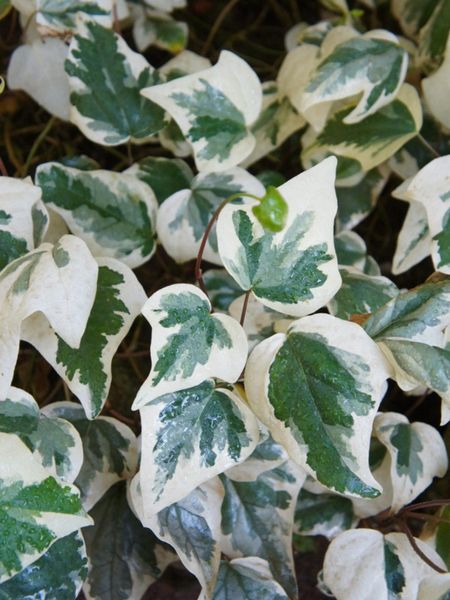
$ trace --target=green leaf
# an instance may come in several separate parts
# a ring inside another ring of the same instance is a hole
[[[56,541],[40,558],[13,577],[0,585],[0,600],[9,600],[21,598],[28,600],[72,600],[77,597],[87,573],[87,559],[85,546],[82,536],[77,531]]]
[[[340,268],[340,272],[342,279],[342,285],[333,299],[329,302],[328,307],[331,314],[343,319],[350,319],[353,314],[364,314],[373,312],[399,293],[397,286],[386,277],[366,275],[351,267]]]
[[[446,564],[447,568],[450,568],[450,523],[442,522],[437,524],[435,538],[436,549]],[[438,516],[448,520],[450,517],[450,507],[448,506],[442,508],[439,512]]]
[[[65,68],[68,75],[71,91],[71,121],[76,124],[88,139],[104,145],[118,145],[128,141],[143,142],[162,129],[165,123],[164,110],[141,96],[141,90],[156,83],[156,78],[151,67],[142,55],[133,52],[119,35],[93,22],[87,22],[72,39]]]
[[[11,382],[18,353],[22,322],[36,312],[42,312],[51,327],[69,344],[75,347],[79,345],[91,310],[95,295],[98,266],[83,241],[73,236],[64,236],[54,245],[47,243],[12,262],[0,272],[0,363],[2,367],[0,374],[0,399],[5,398]]]
[[[0,403],[0,432],[16,434],[33,453],[37,460],[52,474],[69,483],[73,482],[79,473],[83,460],[83,452],[81,440],[76,430],[69,422],[59,418],[49,418],[39,411],[39,407],[30,394],[17,388],[11,387],[5,400]]]
[[[82,439],[84,460],[79,474],[75,482],[81,493],[81,497],[84,508],[88,510],[97,503],[110,487],[120,480],[131,477],[136,472],[138,451],[136,437],[129,427],[112,417],[97,417],[93,422],[87,419],[81,406],[71,402],[56,402],[43,409],[44,413],[51,417],[57,416],[65,419],[72,423]]]
[[[158,212],[158,218],[157,225],[158,237],[167,253],[178,262],[183,262],[196,258],[199,251],[201,241],[209,222],[218,206],[231,195],[243,192],[259,196],[264,194],[264,189],[262,185],[256,178],[246,171],[237,167],[218,173],[200,174],[193,178],[187,188],[176,193],[165,200]],[[203,255],[204,259],[215,264],[223,264],[218,253],[216,229],[215,225],[209,234]]]
[[[77,347],[67,344],[38,314],[28,319],[22,333],[23,338],[36,347],[64,380],[73,393],[79,398],[89,418],[94,418],[99,414],[107,399],[112,379],[111,366],[112,360],[120,344],[126,335],[145,302],[146,296],[139,282],[131,270],[125,265],[113,259],[99,259],[97,290],[93,306],[80,343]]]
[[[364,170],[369,171],[383,162],[391,156],[409,140],[417,134],[422,124],[422,110],[420,101],[416,90],[408,84],[403,84],[395,100],[358,123],[345,124],[345,119],[352,112],[352,107],[339,109],[330,117],[322,131],[318,134],[315,142],[303,150],[302,158],[307,158],[312,153],[320,149],[325,149],[329,152],[358,160]]]
[[[0,433],[0,448],[2,456],[8,455],[8,460],[0,464],[0,534],[2,541],[0,552],[0,582],[6,581],[32,563],[48,550],[52,543],[84,526],[92,524],[82,508],[78,492],[75,487],[60,482],[47,471],[18,437],[12,434]]]
[[[432,242],[428,224],[427,214],[423,205],[419,202],[409,202],[408,210],[397,240],[397,243],[392,265],[392,274],[397,275],[403,273],[420,262],[429,255]]]
[[[297,598],[297,586],[292,554],[292,539],[293,517],[297,495],[304,478],[286,461],[280,466],[260,474],[255,481],[240,481],[232,480],[225,475],[221,479],[226,491],[222,507],[223,552],[232,559],[242,556],[256,556],[267,561],[275,580],[282,585],[291,598]]]
[[[203,274],[203,279],[211,302],[214,309],[224,312],[227,311],[233,301],[242,295],[242,289],[225,269],[210,269]]]
[[[377,276],[381,274],[379,267],[375,260],[367,253],[367,248],[365,242],[358,234],[353,231],[347,231],[345,230],[336,235],[334,242],[339,266],[353,267],[368,275]]]
[[[284,230],[276,234],[265,231],[252,212],[256,200],[242,206],[227,205],[220,214],[217,225],[219,252],[226,268],[243,290],[251,290],[263,304],[279,312],[294,316],[309,314],[325,304],[336,292],[340,284],[333,244],[332,224],[336,209],[336,199],[334,190],[335,158],[329,158],[318,165],[302,173],[281,186],[278,190],[288,205],[288,219]],[[303,202],[297,202],[300,196]]]
[[[94,521],[94,526],[85,530],[84,534],[89,560],[89,568],[87,580],[83,588],[89,600],[125,600],[129,598],[141,598],[150,584],[160,577],[166,566],[175,559],[175,555],[157,539],[155,535],[141,524],[129,507],[126,495],[126,481],[120,481],[111,487],[89,513]]]
[[[303,536],[310,536],[321,535],[326,536],[329,540],[333,538],[343,531],[353,528],[356,521],[354,514],[351,500],[347,498],[331,494],[315,494],[310,492],[303,488],[298,496],[294,519],[295,523],[295,532]]]
[[[386,389],[387,372],[385,359],[376,345],[358,325],[322,313],[294,321],[285,334],[277,334],[259,344],[250,356],[245,373],[245,385],[249,404],[257,416],[269,429],[275,440],[283,445],[292,459],[327,488],[352,496],[375,497],[379,495],[379,487],[369,470],[368,459],[371,427],[378,407]]]
[[[141,409],[142,433],[141,486],[145,505],[148,509],[148,514],[155,512],[182,498],[194,488],[229,468],[245,460],[254,449],[259,437],[258,425],[252,413],[236,394],[225,388],[215,388],[214,381],[210,379],[197,386],[161,396]],[[182,475],[189,471],[189,481]]]
[[[157,203],[150,189],[135,176],[108,171],[98,170],[85,171],[63,166],[57,163],[47,163],[38,167],[36,178],[37,183],[41,187],[45,204],[62,216],[72,232],[83,239],[95,256],[117,258],[132,268],[139,266],[148,260],[156,249],[155,236]]]
[[[110,0],[36,0],[36,6],[37,10],[36,19],[37,24],[45,30],[49,30],[55,34],[67,34],[68,31],[76,31],[78,24],[78,20],[83,19],[93,21],[107,28],[112,26],[113,18],[111,4]]]
[[[426,24],[420,29],[419,38],[418,62],[425,67],[434,67],[440,62],[444,54],[450,30],[450,5],[444,0],[439,0]]]
[[[202,71],[176,79],[164,84],[144,89],[143,95],[164,108],[176,122],[184,135],[192,146],[198,171],[221,171],[235,166],[251,153],[255,145],[255,140],[248,127],[255,121],[259,114],[262,98],[261,84],[253,70],[239,57],[228,51],[222,51],[216,65]]]
[[[449,81],[450,65],[450,38],[447,37],[444,61],[439,68],[428,77],[424,78],[421,82],[425,101],[431,113],[436,120],[447,129],[450,127],[450,119],[447,112],[444,108],[450,89]],[[449,31],[450,29],[450,14],[449,16]],[[440,154],[447,154],[447,151]]]
[[[246,598],[246,600],[288,600],[288,596],[281,586],[274,580],[267,561],[260,558],[253,557],[249,558],[235,559],[231,561],[222,561],[221,563],[216,585],[213,596],[213,600],[227,600],[231,598]]]
[[[161,157],[147,157],[128,168],[124,173],[136,176],[145,183],[150,186],[160,206],[167,198],[179,191],[190,187],[194,175],[191,169],[187,163],[180,159],[172,159]]]
[[[0,180],[0,271],[11,262],[37,247],[41,242],[48,223],[48,217],[46,209],[41,200],[41,190],[32,184],[30,180],[21,180],[2,176]]]
[[[134,22],[133,29],[133,37],[139,51],[143,52],[151,46],[155,46],[163,50],[176,54],[180,52],[186,47],[188,40],[188,26],[186,23],[172,19],[166,12],[153,11],[148,13],[143,9]]]
[[[229,383],[235,382],[244,368],[248,349],[246,336],[241,326],[228,315],[210,314],[210,304],[208,298],[196,286],[185,284],[176,284],[164,288],[153,294],[141,311],[152,326],[153,336],[151,348],[152,369],[149,376],[140,389],[134,402],[133,409],[140,408],[159,396],[197,385],[209,377],[217,377]]]
[[[307,115],[308,109],[315,108],[318,104],[340,100],[356,95],[360,96],[358,104],[342,121],[346,124],[356,124],[391,102],[395,97],[405,77],[408,61],[407,52],[399,46],[397,38],[388,32],[377,30],[338,44],[319,64],[311,76],[302,99],[302,113]]]

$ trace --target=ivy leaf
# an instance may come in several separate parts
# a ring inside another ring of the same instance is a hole
[[[277,322],[286,319],[284,315],[273,310],[265,306],[254,297],[250,296],[247,300],[247,305],[245,315],[245,321],[243,327],[247,335],[249,347],[249,352],[253,349],[255,345],[275,333]],[[229,313],[235,320],[239,321],[241,317],[246,299],[246,295],[242,295],[233,301],[229,307]]]
[[[259,475],[265,472],[276,468],[280,466],[288,460],[288,455],[282,446],[275,441],[264,426],[260,422],[260,440],[253,452],[244,462],[227,470],[226,476],[233,481],[256,481]]]
[[[113,23],[112,4],[111,0],[36,0],[36,10],[37,8],[36,20],[38,27],[47,33],[50,32],[54,35],[59,34],[66,34],[77,29],[80,19],[94,21],[98,24],[110,29]]]
[[[353,512],[353,508],[352,501],[348,498],[332,494],[315,494],[310,492],[303,488],[298,496],[294,518],[294,532],[303,536],[312,536],[321,535],[326,537],[330,540],[342,532],[353,528],[357,521]]]
[[[430,254],[430,250],[432,243],[428,222],[426,210],[420,202],[410,201],[408,210],[397,240],[397,243],[392,265],[392,274],[397,275],[405,272],[420,262]]]
[[[183,499],[150,516],[144,514],[145,504],[141,495],[139,475],[131,482],[130,493],[133,507],[146,527],[150,527],[155,534],[164,542],[170,544],[176,551],[178,557],[186,568],[195,575],[201,585],[205,598],[211,598],[220,563],[220,548],[218,542],[220,535],[220,508],[222,503],[224,491],[218,479],[213,479],[192,491]]]
[[[102,498],[109,488],[117,482],[131,477],[136,472],[138,451],[136,437],[129,427],[114,418],[101,416],[92,421],[87,419],[82,408],[77,404],[70,402],[55,402],[42,410],[46,415],[52,417],[57,416],[63,418],[72,423],[82,439],[84,460],[79,474],[75,483],[80,490],[83,507],[88,511]]]
[[[82,589],[89,600],[120,600],[126,598],[141,598],[151,583],[160,577],[166,566],[176,558],[175,554],[160,542],[152,532],[141,524],[129,507],[126,494],[126,481],[120,481],[112,486],[90,511],[94,526],[85,530],[84,534],[89,560],[88,578]]]
[[[47,163],[39,166],[36,175],[37,184],[42,188],[44,203],[63,218],[72,232],[85,241],[94,256],[117,258],[132,268],[138,267],[149,259],[156,249],[155,238],[157,203],[149,187],[132,175],[101,170],[84,171],[54,163]]]
[[[176,54],[180,52],[187,46],[188,38],[188,25],[184,22],[178,21],[170,17],[166,12],[158,11],[147,12],[143,9],[137,13],[133,28],[133,36],[137,49],[142,53],[151,46],[155,46],[163,50]]]
[[[395,99],[391,103],[357,123],[345,124],[345,119],[352,112],[352,107],[339,109],[330,117],[322,131],[318,134],[315,142],[303,150],[302,160],[321,149],[325,149],[329,152],[358,160],[364,170],[368,171],[379,165],[391,156],[419,132],[422,124],[422,110],[420,100],[415,88],[404,83]]]
[[[417,60],[420,65],[426,68],[433,67],[439,64],[445,52],[450,28],[450,8],[448,4],[445,0],[438,0],[435,4],[434,9],[428,19],[419,32],[419,44]],[[427,10],[427,5],[424,9]]]
[[[256,346],[249,358],[245,374],[245,386],[249,403],[256,415],[269,429],[275,440],[284,446],[291,458],[324,486],[332,490],[352,496],[375,497],[379,495],[379,487],[369,470],[368,459],[371,428],[377,409],[386,390],[387,366],[385,359],[376,345],[358,325],[324,314],[318,314],[294,321],[285,334],[276,334]]]
[[[417,600],[445,600],[450,593],[450,573],[438,574],[431,575],[425,578],[420,582]]]
[[[284,314],[299,316],[313,312],[322,306],[335,294],[341,283],[333,244],[333,221],[336,210],[336,198],[334,190],[335,158],[329,158],[318,165],[304,172],[277,188],[288,205],[288,216],[285,228],[279,233],[267,232],[251,212],[257,201],[252,201],[243,206],[227,205],[219,216],[217,228],[219,252],[225,267],[243,290],[250,290],[266,306]]]
[[[82,509],[78,492],[75,487],[61,482],[42,466],[32,453],[18,437],[12,434],[0,433],[0,451],[2,456],[9,456],[0,466],[0,533],[3,544],[0,553],[0,583],[9,579],[39,558],[57,540],[93,522]]]
[[[249,600],[288,600],[288,596],[281,586],[273,578],[269,565],[264,559],[254,557],[236,559],[229,561],[222,561],[220,567],[216,585],[213,596],[213,600],[225,600],[232,598],[244,597]]]
[[[187,189],[181,190],[166,199],[159,209],[158,214],[157,227],[158,237],[167,253],[177,262],[184,262],[196,258],[199,251],[201,241],[209,222],[220,203],[233,194],[244,192],[258,196],[262,196],[265,190],[260,181],[239,166],[219,173],[201,173],[192,179]],[[208,237],[203,255],[204,259],[210,262],[221,265],[222,261],[218,253],[216,227],[213,228]]]
[[[214,381],[210,379],[197,386],[161,396],[141,408],[142,433],[141,484],[146,514],[152,514],[181,499],[196,487],[214,476],[243,461],[249,456],[255,447],[259,437],[258,424],[252,413],[238,395],[225,388],[215,388]],[[189,471],[189,480],[182,475]]]
[[[0,600],[10,600],[14,598],[21,598],[29,600],[39,600],[43,598],[47,600],[72,600],[77,597],[87,573],[87,560],[85,544],[80,532],[75,532],[54,542],[47,551],[37,560],[10,579],[0,585]]]
[[[353,314],[362,314],[371,313],[382,306],[392,298],[396,296],[399,292],[397,287],[392,281],[385,277],[367,275],[351,267],[340,268],[340,272],[342,279],[342,285],[332,300],[329,302],[328,307],[331,314],[343,319],[350,319]]]
[[[261,85],[254,71],[238,56],[228,51],[222,51],[216,65],[199,72],[181,77],[164,84],[143,89],[143,95],[165,109],[177,123],[181,131],[192,146],[198,171],[222,171],[237,165],[252,152],[256,141],[248,129],[259,115],[262,99]]]
[[[356,232],[344,230],[337,234],[334,241],[339,266],[355,268],[368,275],[377,276],[381,274],[379,267],[375,260],[371,256],[367,254],[367,248],[365,242]]]
[[[21,180],[2,176],[0,180],[0,271],[9,263],[30,251],[34,250],[41,242],[46,230],[48,222],[48,216],[44,205],[41,200],[41,191],[28,180]]]
[[[97,264],[83,241],[73,236],[65,235],[54,245],[45,242],[37,249],[15,260],[0,272],[0,365],[0,398],[4,398],[8,391],[17,357],[23,320],[37,312],[43,313],[52,327],[65,342],[75,347],[79,345],[94,301],[98,268]]]
[[[187,163],[180,159],[173,159],[161,157],[147,157],[128,168],[124,173],[138,177],[142,181],[151,187],[159,205],[160,205],[168,198],[180,190],[189,188],[194,175],[191,169]]]
[[[340,43],[320,62],[311,75],[302,98],[302,113],[307,115],[308,110],[322,103],[327,103],[352,97],[356,95],[360,96],[358,103],[343,119],[345,125],[358,123],[390,103],[396,96],[405,78],[408,61],[408,54],[398,43],[397,37],[388,32],[378,30]]]
[[[444,60],[440,67],[429,76],[422,80],[422,87],[426,103],[431,113],[436,120],[447,129],[450,128],[450,118],[447,111],[445,111],[444,107],[450,91],[449,79],[450,73],[450,38],[448,38],[446,47]],[[450,30],[450,13],[449,15],[449,32]]]
[[[145,304],[142,312],[152,327],[151,361],[152,368],[149,376],[140,389],[133,405],[133,409],[141,408],[159,396],[198,385],[209,377],[219,378],[229,383],[236,382],[245,365],[248,347],[245,333],[239,323],[227,315],[210,314],[211,307],[208,298],[196,286],[185,284],[175,284],[157,291]]]
[[[59,418],[49,418],[44,414],[40,412],[38,405],[30,394],[15,387],[11,387],[5,400],[0,403],[0,432],[16,434],[33,453],[37,460],[53,475],[68,483],[72,483],[79,473],[83,460],[83,450],[81,440],[75,428],[66,420]]]
[[[450,274],[450,185],[448,179],[448,172],[450,168],[450,155],[432,160],[414,176],[405,181],[393,192],[393,196],[402,200],[422,204],[426,212],[430,234],[433,240],[430,248],[433,261],[436,269],[444,273]]]
[[[91,21],[86,23],[73,38],[69,50],[69,55],[64,67],[68,75],[71,92],[70,99],[71,103],[70,120],[77,125],[87,138],[97,143],[105,145],[117,145],[129,141],[142,143],[162,129],[165,124],[165,115],[162,109],[140,96],[140,91],[148,86],[154,85],[156,79],[152,68],[141,54],[133,52],[119,35]]]
[[[404,533],[390,533],[386,535],[372,529],[358,529],[344,532],[332,541],[325,556],[323,571],[323,581],[337,600],[368,600],[375,598],[394,598],[400,600],[409,600],[416,597],[420,581],[436,572],[415,552]],[[421,551],[438,565],[442,564],[441,559],[430,547],[419,539],[414,539]],[[342,573],[351,570],[352,578],[342,577]],[[368,582],[368,573],[370,573],[370,582]]]
[[[203,274],[203,279],[211,302],[214,309],[224,312],[226,312],[233,301],[242,295],[242,290],[233,278],[228,273],[225,269],[210,269]]]
[[[264,472],[254,481],[240,481],[232,480],[225,475],[221,477],[225,490],[225,496],[222,506],[222,550],[228,557],[235,558],[243,556],[256,556],[267,561],[274,579],[285,589],[290,598],[297,598],[297,587],[292,552],[292,539],[293,517],[297,495],[304,479],[303,474],[297,472],[296,467],[286,462],[280,466]]]

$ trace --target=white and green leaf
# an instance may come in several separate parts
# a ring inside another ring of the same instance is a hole
[[[163,128],[165,121],[164,111],[160,108],[140,95],[141,90],[157,83],[153,69],[142,55],[132,51],[121,36],[91,21],[86,23],[73,38],[69,48],[69,55],[64,67],[69,77],[71,106],[70,119],[88,139],[103,145],[118,145],[128,141],[137,142],[144,142]]]
[[[23,442],[14,434],[0,433],[0,451],[2,456],[8,456],[8,460],[0,464],[0,531],[2,542],[0,553],[0,583],[4,582],[27,567],[45,553],[55,541],[70,534],[82,527],[92,524],[92,520],[87,515],[82,508],[78,491],[75,487],[62,482],[52,476],[51,472],[44,468]]]
[[[37,249],[15,260],[0,272],[0,365],[0,398],[4,398],[9,388],[18,353],[22,322],[28,317],[37,312],[43,313],[51,326],[66,343],[74,347],[79,346],[88,320],[95,297],[98,266],[84,242],[74,236],[66,235],[61,238],[57,244],[44,243]]]
[[[420,583],[418,593],[417,600],[447,600],[450,596],[450,573],[440,574],[436,574],[436,573],[423,579]]]
[[[264,229],[252,211],[258,201],[251,201],[243,205],[227,205],[219,216],[217,229],[219,252],[225,267],[245,292],[251,290],[258,300],[273,310],[293,316],[301,316],[313,312],[325,304],[335,294],[341,283],[333,243],[333,221],[337,206],[334,184],[336,158],[328,158],[321,163],[297,176],[280,186],[278,190],[287,203],[288,213],[286,225],[280,233],[273,233]]]
[[[357,524],[357,519],[354,514],[351,500],[342,496],[327,493],[317,494],[302,489],[299,494],[297,501],[294,518],[294,533],[304,536],[312,536],[321,535],[326,537],[330,540],[342,532],[352,528]]]
[[[227,312],[231,303],[242,295],[242,290],[231,275],[224,269],[210,269],[203,274],[204,283],[207,289],[210,300],[214,309],[220,312]]]
[[[397,275],[405,272],[417,264],[430,255],[432,242],[432,238],[429,228],[426,209],[421,202],[411,201],[409,204],[406,216],[398,236],[396,248],[392,263],[392,274]]]
[[[286,316],[267,307],[257,300],[254,296],[250,296],[246,301],[246,295],[241,295],[231,303],[228,309],[229,314],[235,319],[239,321],[243,312],[244,306],[246,302],[245,319],[243,326],[245,333],[246,331],[249,347],[249,352],[253,349],[255,345],[275,333],[276,322]]]
[[[36,175],[36,183],[41,187],[45,204],[60,215],[64,219],[72,233],[84,240],[94,256],[117,258],[132,268],[136,268],[148,260],[156,250],[156,224],[157,202],[152,192],[146,184],[133,175],[102,170],[81,170],[54,163],[47,163],[39,166]]]
[[[157,229],[158,237],[167,253],[177,262],[184,262],[196,258],[199,251],[200,244],[208,224],[219,205],[231,195],[243,192],[259,196],[264,196],[264,187],[258,179],[240,167],[234,167],[223,172],[200,174],[193,178],[187,188],[179,191],[167,198],[159,208],[157,222]],[[216,227],[209,233],[203,255],[204,259],[210,262],[221,265],[222,261],[218,253]]]
[[[174,54],[181,52],[186,47],[188,40],[188,27],[187,23],[173,19],[166,12],[158,11],[146,11],[142,8],[136,16],[133,26],[133,36],[137,49],[142,52],[153,46]]]
[[[80,21],[92,21],[104,27],[108,28],[112,27],[113,21],[113,4],[115,3],[110,0],[36,0],[36,21],[39,29],[45,35],[67,35],[68,32],[73,32],[78,29]]]
[[[376,412],[387,387],[386,380],[389,375],[388,364],[378,347],[358,325],[323,313],[296,320],[288,329],[286,334],[279,333],[259,344],[250,355],[245,373],[245,386],[250,406],[260,420],[267,426],[275,440],[283,446],[294,461],[327,488],[350,496],[377,497],[381,490],[370,472],[368,458],[371,431]]]
[[[258,424],[252,412],[236,393],[224,387],[215,387],[213,380],[209,379],[194,387],[163,395],[151,401],[141,408],[142,435],[141,460],[141,486],[146,516],[153,514],[186,496],[193,489],[246,459],[255,448],[259,438]]]
[[[450,126],[450,116],[445,108],[450,90],[450,34],[447,41],[444,60],[440,67],[430,75],[422,80],[422,87],[425,101],[431,113],[439,123],[449,130]],[[449,16],[449,32],[450,30],[450,14]]]
[[[80,490],[82,503],[85,509],[89,510],[100,500],[110,487],[119,481],[132,477],[137,470],[138,450],[136,437],[129,427],[114,418],[101,416],[92,421],[87,419],[81,406],[71,402],[56,402],[43,409],[44,414],[53,417],[57,416],[71,422],[80,435],[82,441],[84,460],[79,474],[75,483]]]
[[[249,129],[259,116],[262,100],[261,84],[255,73],[246,62],[231,52],[223,51],[220,55],[217,64],[203,71],[185,76],[160,85],[146,88],[142,92],[144,96],[164,108],[176,122],[184,135],[192,146],[198,171],[221,171],[235,166],[244,160],[254,149],[255,139]]]
[[[352,231],[343,230],[335,236],[334,243],[339,266],[346,267],[353,267],[368,275],[377,276],[381,274],[380,269],[378,265],[372,256],[368,255],[366,245],[364,241],[356,232]]]
[[[193,285],[187,284],[175,284],[161,289],[151,296],[141,311],[152,326],[151,360],[152,366],[149,376],[141,387],[133,404],[133,409],[141,408],[159,396],[196,386],[210,377],[219,378],[229,383],[234,383],[239,377],[245,365],[248,348],[246,335],[240,324],[227,315],[210,313],[211,305],[205,294]]]

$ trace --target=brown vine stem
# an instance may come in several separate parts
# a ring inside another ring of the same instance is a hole
[[[203,255],[209,235],[222,210],[226,205],[234,200],[244,197],[255,199],[259,201],[261,199],[254,195],[242,192],[238,192],[231,195],[221,202],[213,214],[207,226],[201,241],[195,265],[194,271],[195,279],[201,289],[209,299],[209,296],[203,280],[201,265]]]
[[[421,142],[436,158],[440,158],[441,156],[429,142],[419,133],[418,132],[417,136]]]
[[[450,524],[450,520],[439,516],[426,513],[426,514],[416,512],[412,511],[408,511],[402,514],[404,517],[426,521],[433,521],[439,523]]]
[[[240,320],[240,325],[243,326],[244,324],[247,311],[248,304],[251,291],[251,289],[250,289],[246,291],[243,305]]]
[[[56,117],[51,117],[44,128],[34,142],[29,153],[25,163],[22,169],[22,174],[23,176],[27,175],[32,162],[35,155],[39,147],[44,140],[56,121]]]
[[[239,0],[231,0],[225,6],[219,14],[211,29],[209,34],[202,48],[201,53],[203,55],[207,54],[214,39],[223,22],[234,7],[238,4]]]
[[[450,505],[450,499],[444,499],[438,500],[426,501],[418,503],[412,504],[401,509],[397,514],[399,516],[406,512],[414,511],[418,509],[422,509],[440,507]]]
[[[3,176],[8,177],[8,172],[5,165],[3,161],[0,156],[0,174]]]
[[[406,535],[411,545],[414,550],[422,560],[432,568],[439,573],[445,573],[448,572],[437,565],[420,549],[415,540],[407,524],[403,521],[399,521],[399,526]]]

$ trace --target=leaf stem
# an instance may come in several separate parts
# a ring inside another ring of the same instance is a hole
[[[436,158],[440,158],[441,156],[429,142],[419,133],[418,132],[417,136],[421,142],[435,157]]]
[[[224,7],[218,16],[212,27],[206,40],[201,50],[201,54],[204,55],[209,51],[211,45],[214,38],[221,26],[224,20],[239,1],[240,0],[230,0]]]
[[[400,515],[406,512],[414,511],[417,509],[422,509],[446,506],[446,505],[450,505],[450,499],[441,499],[443,500],[438,500],[426,501],[413,504],[407,506],[398,511],[397,515]]]
[[[49,132],[56,121],[56,117],[52,116],[49,120],[44,128],[34,142],[27,157],[26,161],[22,169],[22,174],[23,176],[27,175],[29,169],[33,159],[40,145],[43,141]]]
[[[439,573],[446,573],[446,571],[437,565],[420,549],[415,540],[408,526],[404,521],[400,521],[399,525],[402,530],[406,535],[411,545],[414,550],[422,560],[432,568]]]
[[[244,324],[247,310],[251,289],[250,289],[246,291],[240,319],[240,325],[243,326]]]
[[[0,156],[0,174],[3,176],[8,177],[8,172],[5,165],[3,161]]]

